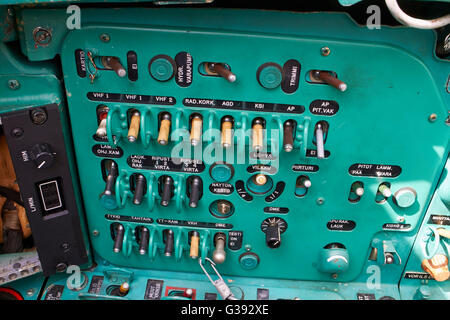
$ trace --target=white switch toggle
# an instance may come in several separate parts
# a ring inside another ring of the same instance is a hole
[[[323,132],[322,125],[319,123],[316,128],[316,136],[317,154],[317,158],[321,159],[325,158],[324,145],[324,141],[323,136],[324,138]]]

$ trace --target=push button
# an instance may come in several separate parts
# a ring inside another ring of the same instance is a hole
[[[163,82],[170,80],[174,75],[176,68],[176,64],[174,60],[170,57],[166,55],[158,55],[153,57],[149,64],[149,70],[150,74],[154,79],[158,81]]]

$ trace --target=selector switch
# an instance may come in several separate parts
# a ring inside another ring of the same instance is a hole
[[[281,218],[276,217],[272,217],[264,220],[261,225],[261,229],[266,235],[266,245],[270,248],[276,248],[280,247],[281,243],[281,234],[285,232],[287,228],[287,224],[285,220]]]
[[[163,82],[170,80],[174,75],[177,68],[176,63],[172,58],[166,55],[157,55],[150,60],[149,66],[149,70],[150,74],[154,79],[158,81]]]
[[[33,159],[35,164],[38,169],[43,169],[51,167],[55,159],[54,155],[49,144],[45,143],[39,143],[35,145],[34,145],[31,150],[32,156]]]
[[[267,89],[274,89],[278,87],[281,83],[283,78],[283,74],[282,67],[275,63],[266,63],[260,66],[257,71],[257,80],[261,86]]]

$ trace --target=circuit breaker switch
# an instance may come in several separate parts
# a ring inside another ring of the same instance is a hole
[[[165,243],[164,254],[167,258],[168,257],[172,256],[172,254],[174,247],[174,233],[172,230],[168,229],[165,232]]]
[[[161,115],[160,119],[160,126],[157,141],[160,145],[167,145],[169,141],[169,137],[171,124],[171,114],[167,112],[163,112]]]
[[[201,140],[202,130],[202,119],[201,115],[197,114],[194,114],[191,120],[191,129],[190,136],[191,146],[195,146],[199,144]]]
[[[126,75],[126,71],[122,64],[120,62],[119,58],[110,56],[103,56],[101,60],[102,63],[104,67],[114,70],[119,77],[123,77]]]
[[[324,141],[324,134],[323,130],[322,125],[321,123],[318,123],[316,127],[315,136],[316,136],[317,154],[317,158],[321,159],[325,158]]]
[[[196,259],[198,258],[199,246],[200,235],[199,232],[195,231],[192,231],[190,241],[190,256],[192,259]]]
[[[347,90],[347,84],[340,80],[336,77],[331,74],[330,72],[324,71],[315,70],[313,73],[314,78],[315,78],[324,82],[343,92]]]
[[[134,177],[135,188],[134,192],[133,203],[134,204],[138,205],[141,204],[143,196],[145,192],[146,185],[146,181],[145,177],[141,174],[136,174]]]
[[[252,145],[254,150],[257,151],[261,150],[263,147],[263,138],[264,120],[261,118],[257,118],[253,120],[252,127]]]
[[[219,232],[217,233],[216,233],[214,237],[214,241],[216,249],[213,251],[212,258],[213,256],[213,261],[218,264],[222,264],[224,262],[226,258],[225,245],[226,241],[226,237],[225,233]]]
[[[142,227],[140,233],[139,249],[139,253],[140,255],[144,255],[147,253],[149,245],[149,238],[150,234],[149,230],[145,227]]]
[[[106,179],[106,183],[105,188],[103,192],[100,196],[100,202],[103,207],[108,210],[112,210],[117,208],[117,204],[115,196],[115,187],[116,181],[118,174],[118,169],[117,165],[113,160],[109,160],[108,164],[109,168],[108,167],[109,172]]]
[[[99,124],[97,129],[96,132],[96,136],[102,138],[100,137],[105,137],[107,134],[106,127],[107,121],[107,117],[108,109],[100,111],[100,112],[98,116],[99,120]]]
[[[168,206],[173,195],[173,187],[174,183],[173,179],[169,176],[165,176],[162,180],[162,185],[161,200],[160,204],[163,206]]]
[[[226,116],[222,118],[221,129],[221,143],[222,147],[227,148],[231,146],[232,144],[232,138],[233,118],[230,116]]]
[[[134,142],[137,140],[139,132],[140,124],[140,113],[137,111],[133,111],[131,116],[129,129],[127,138],[129,142]]]
[[[202,179],[198,176],[192,176],[188,178],[189,203],[190,208],[196,208],[201,197],[202,197],[203,191],[203,184]]]
[[[117,224],[117,225],[115,228],[115,236],[113,250],[115,253],[119,253],[122,249],[124,237],[125,230],[123,226],[121,224]]]
[[[283,126],[283,148],[285,152],[290,152],[293,150],[294,146],[294,121],[290,120],[286,120]]]

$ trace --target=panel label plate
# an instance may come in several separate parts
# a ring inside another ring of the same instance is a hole
[[[187,172],[185,173],[200,173],[204,171],[205,167],[204,163],[200,160],[195,159],[181,158],[164,157],[154,156],[136,155],[132,155],[127,158],[127,162],[130,167],[136,169],[144,169],[162,171]]]
[[[390,178],[395,178],[401,174],[402,170],[400,166],[393,165],[365,164],[357,163],[350,166],[349,170],[349,174],[353,176],[379,177]]]

